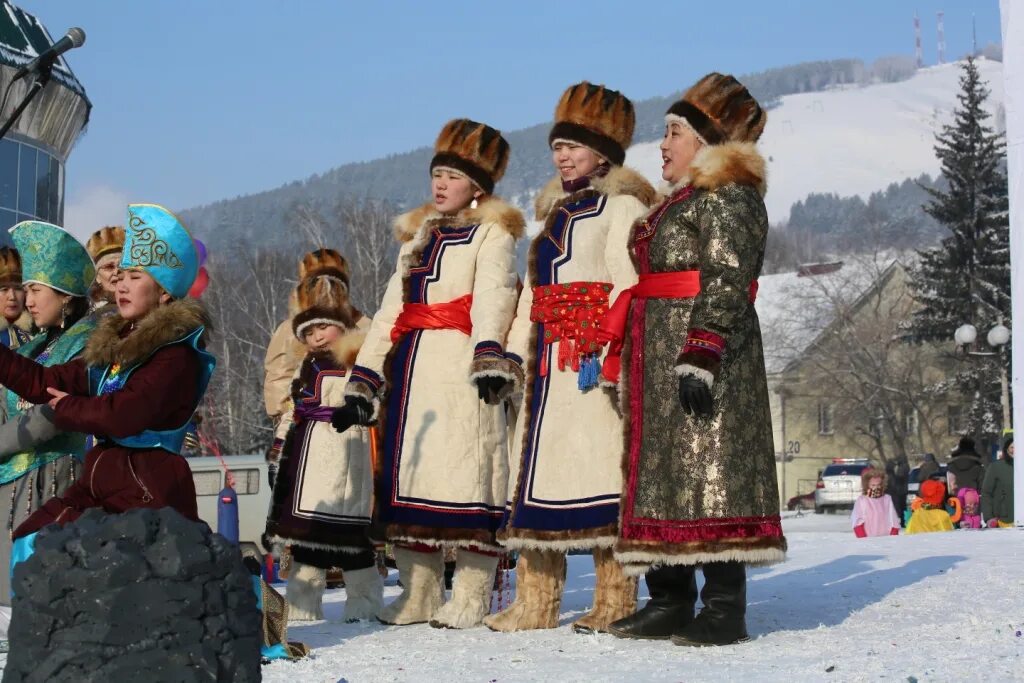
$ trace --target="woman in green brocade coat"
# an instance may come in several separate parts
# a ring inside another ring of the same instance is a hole
[[[94,265],[85,247],[60,227],[36,221],[25,221],[10,230],[21,257],[27,308],[41,333],[17,349],[18,353],[47,367],[65,363],[80,355],[95,326],[95,320],[87,314],[90,305],[86,296],[95,274]],[[0,605],[10,605],[10,556],[13,530],[52,496],[62,493],[75,480],[85,451],[86,435],[59,431],[54,428],[45,431],[46,437],[17,439],[21,446],[15,453],[4,451],[0,458],[0,519],[6,525],[0,536]],[[9,390],[3,390],[10,428],[20,428],[22,432],[35,432],[26,427],[19,418],[47,408],[28,403]]]
[[[663,176],[673,187],[663,202],[635,224],[630,246],[640,282],[611,312],[608,327],[627,330],[621,362],[621,396],[626,419],[624,487],[615,557],[634,573],[645,573],[651,600],[640,612],[613,623],[609,631],[624,638],[670,638],[680,645],[717,645],[745,641],[745,565],[762,565],[782,561],[787,547],[780,523],[769,400],[759,325],[753,303],[769,225],[764,204],[765,162],[755,148],[767,116],[747,90],[731,76],[710,73],[669,109],[663,144]],[[697,595],[695,568],[704,572],[703,610],[694,618]],[[614,361],[606,369],[606,376],[617,374]]]

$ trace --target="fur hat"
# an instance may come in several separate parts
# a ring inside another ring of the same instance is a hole
[[[305,255],[300,262],[299,271],[301,279],[295,290],[295,299],[298,311],[292,320],[292,327],[295,335],[301,342],[305,329],[312,325],[323,323],[333,324],[346,329],[353,327],[358,316],[350,304],[348,288],[349,280],[349,271],[347,262],[341,254],[333,249],[321,248]]]
[[[466,176],[485,193],[489,194],[493,192],[494,186],[503,176],[509,159],[510,147],[499,131],[487,125],[467,119],[456,119],[447,123],[441,131],[435,144],[435,154],[430,165],[431,173],[436,168],[444,168],[458,172]]]
[[[20,257],[17,249],[7,246],[2,246],[0,249],[0,286],[12,285],[21,285],[22,281],[22,266]]]
[[[944,506],[945,490],[945,486],[939,481],[930,479],[923,482],[921,482],[918,495],[926,504],[936,508]]]
[[[881,478],[883,493],[885,489],[887,481],[887,477],[884,471],[871,467],[864,469],[861,476],[862,484],[862,492],[864,495],[868,495],[869,483],[872,478]]]
[[[682,122],[693,130],[706,145],[717,145],[726,142],[756,142],[763,131],[767,117],[766,113],[745,87],[732,76],[715,73],[710,73],[701,79],[688,90],[681,99],[671,106],[666,115],[666,123]]]
[[[310,252],[304,255],[300,262],[298,271],[300,281],[319,275],[328,275],[336,277],[344,282],[348,286],[350,278],[348,262],[340,253],[335,250],[327,248],[322,248]]]
[[[554,123],[549,135],[549,145],[553,145],[556,140],[569,140],[592,150],[615,165],[622,165],[625,159],[625,150],[631,143],[635,125],[635,114],[632,102],[618,91],[584,81],[568,88],[562,96],[555,110]]]
[[[113,253],[118,253],[122,252],[126,238],[124,228],[119,226],[106,226],[93,233],[86,244],[86,248],[94,262],[98,262],[101,257]]]

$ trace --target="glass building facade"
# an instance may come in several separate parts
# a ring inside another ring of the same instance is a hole
[[[6,139],[0,140],[0,231],[6,232],[10,227],[24,220],[41,220],[59,225],[63,224],[64,167],[57,156],[45,150],[39,145],[20,138],[14,138],[9,135]]]

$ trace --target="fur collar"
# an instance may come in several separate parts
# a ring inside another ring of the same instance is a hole
[[[656,190],[642,175],[632,169],[622,166],[613,166],[604,177],[593,177],[588,189],[609,196],[629,195],[634,197],[649,208],[658,198]],[[543,221],[559,202],[570,195],[563,190],[560,178],[555,177],[540,191],[535,201],[535,215],[537,220]]]
[[[353,328],[344,331],[331,345],[324,353],[330,356],[339,367],[352,368],[355,364],[355,360],[366,336],[366,330]],[[293,337],[291,350],[295,358],[301,359],[309,355],[305,344]]]
[[[495,223],[510,234],[517,240],[525,234],[525,221],[520,211],[494,196],[488,196],[478,201],[478,208],[465,208],[452,217],[446,217],[436,211],[432,202],[397,217],[394,222],[396,238],[401,242],[407,242],[414,238],[423,226],[429,222],[438,222],[451,227],[461,227],[487,223]]]
[[[32,328],[33,322],[30,314],[27,310],[23,310],[22,314],[10,324],[26,332],[30,332]]]
[[[141,320],[133,331],[125,336],[121,334],[127,322],[117,313],[102,317],[87,343],[83,356],[88,366],[107,366],[115,363],[130,366],[142,361],[160,347],[183,338],[200,326],[211,327],[210,317],[201,303],[194,299],[186,298],[159,307]]]
[[[706,146],[698,152],[690,166],[689,180],[696,188],[711,191],[733,183],[755,187],[763,198],[766,193],[766,164],[755,144],[747,142],[729,142],[719,145]]]

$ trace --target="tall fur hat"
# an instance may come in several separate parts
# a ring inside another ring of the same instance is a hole
[[[862,493],[867,496],[870,480],[874,478],[880,478],[881,480],[883,493],[885,490],[887,481],[887,477],[884,471],[873,467],[869,467],[862,471],[861,477],[862,483]]]
[[[431,173],[436,168],[444,168],[458,172],[466,176],[485,193],[489,194],[493,192],[494,186],[504,174],[509,159],[510,147],[499,131],[485,124],[466,119],[456,119],[447,123],[441,131],[435,144],[435,154],[430,165]]]
[[[94,262],[98,262],[102,256],[114,253],[119,253],[123,251],[126,238],[126,234],[124,228],[120,226],[106,226],[93,233],[86,244],[86,248]]]
[[[296,288],[295,296],[298,312],[292,319],[293,333],[302,341],[305,329],[311,325],[322,323],[334,324],[345,329],[352,328],[358,315],[352,307],[349,298],[349,268],[346,260],[337,250],[322,248],[304,255],[299,266],[300,281]]]
[[[549,145],[553,145],[556,140],[565,140],[577,143],[592,150],[615,165],[622,165],[625,159],[625,151],[631,143],[635,125],[635,114],[632,102],[618,91],[584,81],[568,88],[562,96],[555,110],[554,125],[549,134]]]
[[[671,106],[666,115],[666,123],[682,122],[693,130],[705,144],[714,145],[730,142],[756,142],[763,132],[767,117],[766,112],[743,85],[732,76],[718,73],[710,73],[702,78],[687,91],[682,98]]]
[[[16,248],[3,245],[0,249],[0,286],[11,285],[22,285],[22,266],[20,256]]]

